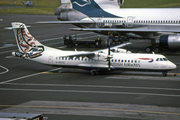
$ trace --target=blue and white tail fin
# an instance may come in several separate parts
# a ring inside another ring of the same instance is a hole
[[[26,25],[22,23],[17,22],[13,22],[12,25],[12,27],[8,29],[13,29],[17,44],[19,51],[20,52],[13,52],[12,54],[19,57],[25,57],[32,58],[37,57],[43,55],[41,54],[44,50],[44,45],[43,45],[32,36],[28,30]]]
[[[119,8],[118,2],[116,0],[110,1],[112,0],[71,0],[73,8],[74,9],[90,17],[107,17],[118,18],[116,17],[120,18],[119,17],[108,12],[104,10],[104,8],[111,9],[115,7]]]

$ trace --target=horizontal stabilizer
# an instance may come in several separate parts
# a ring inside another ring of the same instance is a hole
[[[6,27],[3,29],[9,29],[9,30],[22,28],[22,29],[26,28],[23,26],[19,26],[21,27],[16,26],[14,27]],[[25,26],[28,27],[32,27],[30,26]]]
[[[42,23],[49,24],[47,23],[52,24],[91,24],[95,22],[92,21],[42,21],[38,22],[35,23]]]
[[[129,46],[133,44],[131,42],[128,42],[128,43],[123,43],[124,44],[116,45],[116,46],[110,47],[110,49],[111,51],[120,52],[122,53],[122,52],[125,52],[125,51],[128,52],[126,49],[120,49],[121,48]],[[94,52],[102,51],[102,52],[107,53],[108,52],[108,48],[106,48],[101,50],[98,50]],[[130,52],[130,51],[129,51]]]

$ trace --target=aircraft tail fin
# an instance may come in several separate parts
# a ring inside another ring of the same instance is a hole
[[[12,25],[12,27],[8,28],[5,29],[13,29],[17,44],[19,50],[18,54],[20,53],[21,55],[17,55],[17,53],[11,53],[16,56],[26,55],[26,57],[36,57],[41,55],[41,54],[44,50],[44,45],[43,45],[32,36],[28,30],[26,25],[22,23],[17,22],[13,22]]]
[[[24,1],[21,2],[25,5]]]
[[[16,40],[19,50],[19,52],[26,53],[31,51],[31,50],[40,46],[42,47],[43,45],[32,36],[28,30],[26,25],[22,23],[14,22],[12,24],[12,29],[13,29]]]
[[[119,6],[117,2],[117,1],[112,0],[108,1],[103,0],[99,1],[91,0],[71,0],[73,8],[74,9],[81,12],[86,15],[90,17],[112,17],[117,18],[118,16],[112,14],[104,10],[103,8],[107,8],[106,6],[108,6],[108,8],[112,8],[112,7],[114,8],[115,7],[119,8]]]

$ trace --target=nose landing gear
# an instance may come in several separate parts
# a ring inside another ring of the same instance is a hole
[[[167,76],[167,72],[162,72],[163,76],[166,77]]]

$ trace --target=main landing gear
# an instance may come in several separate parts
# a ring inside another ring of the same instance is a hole
[[[90,71],[90,75],[93,76],[98,74],[99,72],[98,73],[99,69],[93,69],[91,70]]]
[[[153,39],[151,41],[151,46],[146,47],[145,50],[148,54],[149,53],[153,52],[157,53],[163,50],[162,49],[158,44],[157,46],[156,41],[157,40]]]
[[[147,47],[146,47],[145,51],[148,53],[150,53],[154,51],[156,53],[160,52],[162,49],[161,48],[157,46],[153,47],[154,46],[149,46]]]

